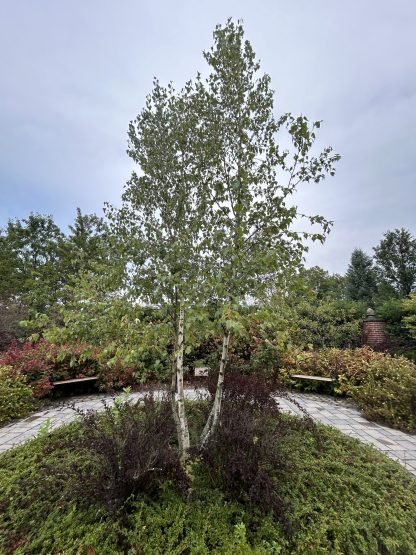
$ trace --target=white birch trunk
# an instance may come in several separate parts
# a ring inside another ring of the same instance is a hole
[[[214,402],[201,436],[200,443],[201,447],[204,447],[207,443],[218,425],[221,409],[223,386],[226,366],[228,358],[229,343],[230,337],[230,333],[227,329],[223,337],[223,341],[221,359]]]
[[[183,446],[182,448],[180,429],[180,423],[176,403],[176,393],[177,389],[176,385],[177,381],[176,373],[177,363],[177,336],[175,342],[174,353],[171,372],[172,372],[171,379],[171,403],[173,416],[177,432],[177,435],[179,452],[182,453]]]
[[[185,410],[185,403],[183,383],[183,366],[184,344],[184,311],[182,307],[180,307],[178,325],[178,334],[176,354],[176,375],[173,377],[172,384],[175,379],[175,388],[173,401],[174,405],[174,416],[176,424],[180,454],[182,459],[186,458],[190,447],[190,441],[188,425]]]

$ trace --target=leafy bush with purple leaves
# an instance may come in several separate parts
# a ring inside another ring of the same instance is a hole
[[[287,395],[279,386],[260,375],[241,375],[232,373],[225,377],[223,401],[220,424],[207,447],[202,452],[202,461],[206,466],[212,485],[220,488],[229,495],[230,499],[256,506],[266,513],[272,511],[287,529],[291,526],[286,516],[287,506],[281,495],[281,483],[292,463],[279,447],[288,428],[288,420],[282,417],[274,396],[278,390],[280,395]],[[316,434],[314,423],[306,416],[297,421],[297,426],[310,428]],[[216,388],[212,377],[208,386],[212,396]],[[293,421],[289,425],[293,429]]]
[[[129,502],[144,497],[156,498],[163,483],[169,480],[179,491],[185,491],[188,485],[188,479],[181,466],[178,451],[175,444],[175,430],[170,403],[166,400],[159,401],[148,395],[143,401],[136,404],[130,403],[121,397],[116,398],[114,406],[105,403],[103,412],[88,411],[84,413],[80,412],[82,428],[81,442],[74,446],[78,451],[80,464],[73,474],[76,478],[72,490],[76,498],[82,502],[95,502],[105,507],[112,514],[128,506]]]

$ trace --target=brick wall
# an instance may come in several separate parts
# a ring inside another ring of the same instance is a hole
[[[388,345],[388,340],[384,328],[384,322],[380,320],[364,320],[363,324],[362,337],[362,343],[371,347],[375,350],[381,350],[385,349]]]

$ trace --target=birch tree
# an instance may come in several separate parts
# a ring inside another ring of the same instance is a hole
[[[301,182],[321,181],[327,173],[334,174],[333,166],[339,157],[328,148],[313,156],[312,150],[319,121],[310,123],[304,115],[296,118],[289,113],[275,118],[269,75],[259,75],[260,67],[250,43],[244,39],[243,26],[230,21],[223,27],[217,26],[214,32],[214,45],[204,56],[211,70],[205,82],[199,75],[178,94],[169,86],[164,88],[156,81],[143,110],[129,128],[129,154],[142,173],[134,172],[124,191],[122,209],[108,211],[126,248],[133,283],[144,302],[164,307],[171,318],[175,345],[172,372],[173,411],[178,431],[179,447],[184,458],[189,448],[189,434],[184,404],[183,383],[183,359],[187,309],[204,306],[208,300],[223,304],[222,317],[223,341],[217,388],[214,403],[201,437],[201,446],[205,446],[219,422],[223,385],[232,333],[238,329],[238,309],[248,296],[257,296],[280,277],[295,269],[307,248],[307,239],[324,241],[331,224],[321,216],[305,216],[286,202]],[[309,224],[304,230],[300,226],[303,219]],[[318,231],[309,228],[317,224]]]
[[[260,74],[260,66],[250,43],[245,39],[243,25],[229,20],[225,26],[217,26],[214,32],[214,46],[203,54],[210,67],[210,73],[204,85],[206,97],[203,118],[204,136],[209,145],[205,149],[210,153],[209,184],[201,193],[207,195],[205,203],[208,208],[208,215],[214,288],[218,297],[226,307],[223,325],[223,342],[215,400],[201,437],[201,445],[206,445],[219,420],[224,379],[232,330],[236,323],[232,316],[247,296],[258,296],[268,283],[276,281],[280,275],[296,267],[300,263],[307,248],[306,240],[323,241],[332,224],[320,215],[305,216],[295,205],[289,205],[288,201],[301,183],[320,182],[327,174],[334,175],[334,164],[339,158],[329,147],[314,155],[313,147],[321,121],[310,122],[305,116],[295,117],[288,113],[276,117],[274,113],[274,95],[268,74]]]
[[[204,214],[203,197],[198,196],[197,180],[201,173],[198,146],[200,142],[197,97],[193,86],[190,82],[177,94],[172,85],[163,87],[155,80],[153,89],[147,98],[145,108],[129,126],[128,154],[140,169],[133,172],[122,196],[122,207],[117,210],[108,206],[107,212],[123,244],[131,278],[131,285],[137,291],[140,301],[164,308],[172,325],[174,349],[172,360],[172,406],[178,434],[179,449],[184,458],[190,447],[189,433],[184,402],[183,375],[184,337],[186,310],[196,299],[198,277],[201,273],[201,265],[204,242],[199,228]]]

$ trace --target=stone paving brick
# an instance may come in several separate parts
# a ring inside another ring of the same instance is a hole
[[[1,427],[0,430],[0,438],[2,435],[6,435],[7,433],[11,433],[15,435],[19,433],[22,433],[26,431],[28,427],[24,426],[18,426],[11,428]]]
[[[0,445],[8,444],[12,442],[16,437],[20,437],[19,436],[12,433],[8,434],[5,434],[0,437]]]
[[[403,448],[407,451],[408,450],[414,450],[416,446],[415,442],[412,442],[408,440],[405,440],[397,439],[396,442],[399,446]]]
[[[368,434],[371,438],[372,437],[377,440],[384,437],[383,434],[378,431],[379,430],[371,429],[370,428],[366,430],[367,436]]]
[[[378,441],[383,444],[387,446],[391,446],[396,445],[393,442],[383,438],[379,438]]]
[[[406,438],[408,437],[403,434],[404,433],[397,430],[394,430],[390,428],[382,428],[377,430],[385,436],[391,437],[396,439],[399,438]]]

